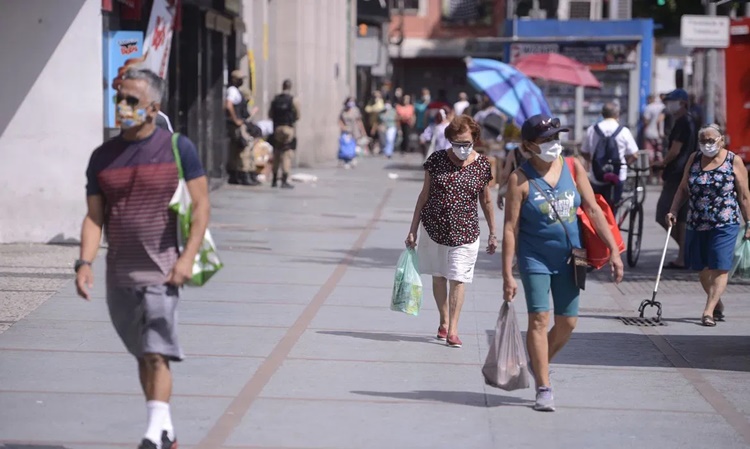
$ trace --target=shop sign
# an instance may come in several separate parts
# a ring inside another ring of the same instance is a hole
[[[128,68],[136,67],[142,62],[143,40],[143,33],[139,31],[116,31],[105,34],[104,51],[104,76],[106,80],[106,88],[104,98],[104,110],[105,128],[119,128],[115,112],[117,89],[123,75]]]
[[[144,46],[144,50],[145,60],[141,68],[149,69],[158,74],[161,78],[166,79],[172,39],[174,19],[174,8],[169,7],[166,0],[154,0]]]
[[[680,40],[682,47],[695,48],[728,48],[730,41],[730,18],[725,16],[685,15],[681,16]]]
[[[561,44],[555,43],[511,43],[510,58],[511,65],[522,56],[540,53],[557,53],[579,62],[589,67],[592,71],[623,70],[635,70],[638,64],[637,43],[565,43]]]

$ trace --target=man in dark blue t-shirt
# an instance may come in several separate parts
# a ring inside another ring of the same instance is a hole
[[[117,93],[117,111],[122,130],[121,134],[105,143],[92,154],[87,171],[87,213],[82,226],[80,258],[75,265],[77,290],[80,296],[89,300],[94,277],[91,267],[96,257],[104,227],[108,241],[106,280],[106,297],[110,317],[116,331],[128,350],[138,360],[139,376],[147,402],[148,426],[138,449],[172,449],[176,445],[169,404],[172,387],[170,362],[182,360],[183,354],[177,338],[176,310],[179,298],[179,289],[192,275],[193,262],[202,243],[209,215],[207,180],[195,147],[187,137],[179,136],[177,145],[187,187],[192,199],[192,222],[188,240],[181,255],[177,247],[177,217],[169,209],[169,203],[178,185],[178,170],[171,142],[173,134],[155,125],[165,84],[158,76],[147,70],[130,70],[124,76]]]

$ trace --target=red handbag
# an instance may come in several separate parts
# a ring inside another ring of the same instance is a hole
[[[606,265],[610,259],[610,251],[607,245],[604,241],[597,233],[590,219],[582,207],[579,207],[577,213],[580,224],[582,243],[587,252],[588,261],[589,265],[595,269],[599,269]],[[601,194],[595,194],[595,198],[605,217],[617,245],[620,253],[625,252],[625,246],[613,212],[606,200]],[[566,162],[575,182],[576,182],[576,174],[574,158],[565,158]]]

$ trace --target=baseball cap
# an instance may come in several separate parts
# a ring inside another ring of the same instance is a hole
[[[231,78],[236,79],[244,79],[245,77],[243,73],[239,70],[233,70],[231,73]]]
[[[545,139],[560,132],[569,132],[569,128],[561,128],[560,120],[557,118],[552,118],[544,114],[538,114],[527,119],[522,125],[521,134],[523,140],[528,141],[534,141],[540,139]]]
[[[683,89],[678,88],[667,94],[664,101],[683,101],[688,102],[688,93]]]

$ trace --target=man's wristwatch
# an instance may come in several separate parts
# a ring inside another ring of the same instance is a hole
[[[75,261],[74,267],[74,271],[77,273],[81,267],[85,265],[92,266],[92,263],[88,261],[80,259],[79,259]]]

